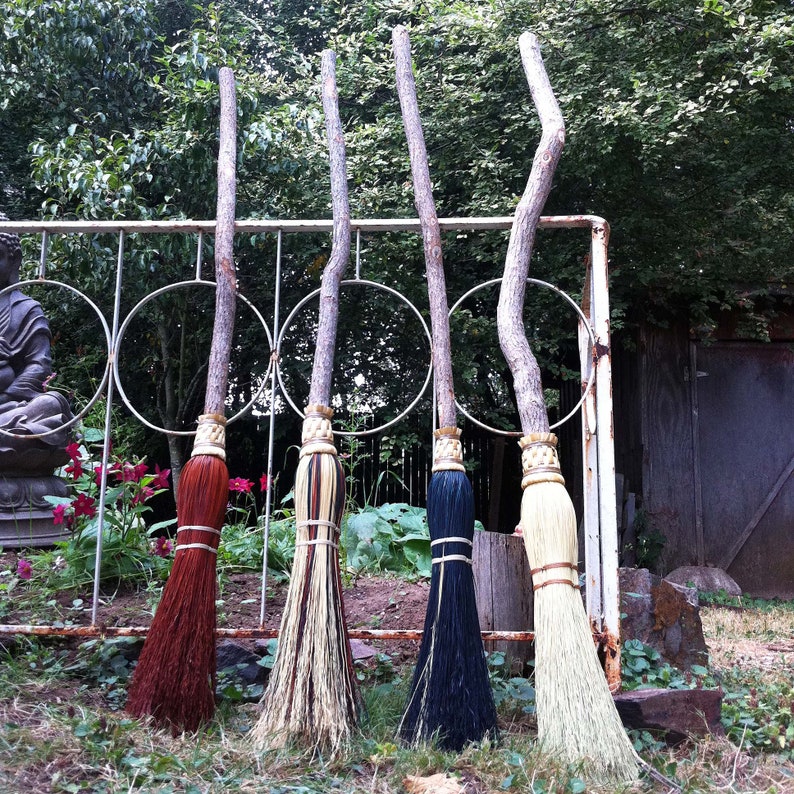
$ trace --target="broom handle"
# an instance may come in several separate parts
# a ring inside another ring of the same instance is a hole
[[[236,199],[235,187],[236,175],[236,130],[237,126],[236,93],[233,71],[228,67],[222,67],[219,72],[220,100],[220,141],[217,170],[218,193],[217,198],[215,244],[216,302],[211,348],[209,359],[204,413],[223,415],[225,406],[230,355],[234,325],[237,288],[233,252]]]
[[[414,188],[414,199],[422,229],[432,332],[433,351],[432,355],[435,374],[435,385],[440,427],[454,427],[456,423],[456,410],[453,383],[448,310],[440,231],[432,190],[426,149],[417,100],[412,67],[409,34],[403,26],[396,26],[392,35],[396,75],[396,84],[409,151]]]
[[[497,327],[501,347],[513,376],[516,398],[522,431],[525,435],[549,431],[549,424],[544,398],[539,367],[527,341],[523,318],[523,309],[527,277],[538,221],[551,189],[553,176],[561,155],[565,138],[564,120],[544,67],[537,38],[532,33],[526,32],[520,36],[519,43],[524,70],[542,127],[541,138],[536,151],[527,185],[515,212],[506,258],[497,311]]]
[[[350,253],[350,214],[347,185],[345,144],[339,112],[335,70],[336,54],[329,49],[322,52],[322,99],[329,150],[331,191],[333,214],[332,247],[329,259],[322,276],[317,337],[309,395],[309,404],[329,405],[339,308],[339,287]]]

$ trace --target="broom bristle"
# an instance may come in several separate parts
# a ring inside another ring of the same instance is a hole
[[[158,725],[171,728],[173,733],[196,730],[214,714],[215,702],[216,660],[215,632],[216,624],[216,554],[203,548],[177,549],[171,572],[133,675],[126,708],[134,716],[151,716]],[[224,521],[228,497],[228,471],[224,460],[212,455],[198,455],[189,459],[182,471],[177,502],[178,527],[205,526],[220,531]],[[217,548],[220,535],[200,529],[184,529],[178,532],[178,546],[198,543]]]
[[[538,482],[525,488],[522,498],[521,517],[526,550],[533,573],[535,640],[535,684],[539,742],[544,749],[567,763],[578,765],[583,775],[602,785],[621,785],[636,779],[639,773],[636,753],[623,727],[598,658],[589,623],[576,582],[577,545],[575,512],[568,492],[560,482]]]
[[[262,702],[262,714],[252,732],[255,747],[261,751],[283,747],[294,743],[312,752],[323,751],[335,757],[350,738],[358,723],[361,702],[356,683],[344,610],[338,555],[338,532],[344,508],[344,472],[335,454],[310,454],[300,458],[295,480],[296,548],[286,603],[282,619],[276,658]]]
[[[401,738],[411,745],[436,738],[442,748],[459,752],[468,742],[480,741],[489,735],[495,738],[497,718],[480,631],[471,563],[458,559],[441,560],[452,555],[471,559],[474,528],[474,505],[472,487],[464,471],[443,470],[433,473],[427,491],[427,513],[431,542],[464,537],[468,542],[451,540],[432,544],[434,562],[423,636],[409,699],[399,730]]]

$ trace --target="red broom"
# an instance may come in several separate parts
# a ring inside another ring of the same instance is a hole
[[[325,50],[322,56],[323,103],[329,147],[333,212],[333,240],[331,253],[322,278],[317,338],[309,397],[302,432],[302,444],[295,483],[296,547],[287,600],[283,614],[276,657],[262,704],[262,714],[252,733],[255,747],[261,751],[296,744],[311,752],[328,752],[332,757],[340,751],[358,724],[361,702],[356,683],[344,611],[338,549],[345,494],[344,474],[334,446],[329,404],[339,303],[339,286],[350,253],[350,213],[348,204],[344,139],[339,115],[335,77],[335,53]]]
[[[439,226],[434,203],[425,146],[412,71],[409,35],[401,25],[392,31],[397,86],[411,162],[416,206],[422,227],[432,330],[435,389],[440,427],[435,436],[433,472],[428,486],[427,513],[433,558],[430,590],[422,641],[409,699],[399,729],[400,737],[410,745],[435,738],[444,749],[459,750],[467,743],[496,735],[496,714],[480,631],[471,564],[474,528],[474,503],[472,486],[465,472],[454,398],[448,310]]]
[[[513,375],[523,437],[520,441],[523,468],[521,522],[533,579],[536,662],[535,673],[538,738],[544,749],[568,763],[578,766],[582,774],[600,785],[618,787],[638,777],[637,756],[620,720],[595,649],[589,622],[578,590],[576,516],[560,472],[555,436],[550,433],[539,369],[526,338],[522,315],[525,287],[536,229],[563,147],[565,134],[563,119],[544,68],[536,37],[526,32],[520,38],[522,61],[542,126],[542,135],[524,194],[516,209],[507,254],[497,314],[499,341]]]
[[[236,280],[233,256],[236,156],[236,106],[234,77],[231,68],[220,68],[220,139],[215,247],[216,306],[203,415],[199,419],[191,457],[183,468],[177,498],[178,531],[174,563],[132,679],[126,709],[135,716],[150,715],[158,725],[170,727],[173,732],[194,731],[213,716],[215,703],[216,659],[216,556],[228,498],[228,472],[225,461],[225,404],[236,301]]]

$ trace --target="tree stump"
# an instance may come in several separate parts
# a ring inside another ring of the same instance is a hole
[[[530,570],[522,537],[487,531],[474,533],[473,568],[478,611],[481,630],[516,631],[531,631],[533,627],[533,594]],[[504,651],[506,663],[515,674],[523,674],[527,663],[535,656],[532,642],[490,641],[485,643],[486,652]]]

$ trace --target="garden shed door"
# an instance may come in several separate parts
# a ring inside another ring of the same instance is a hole
[[[707,563],[725,569],[745,591],[760,597],[794,597],[794,348],[784,342],[760,343],[730,341],[707,344],[692,343],[690,360],[697,534]]]

